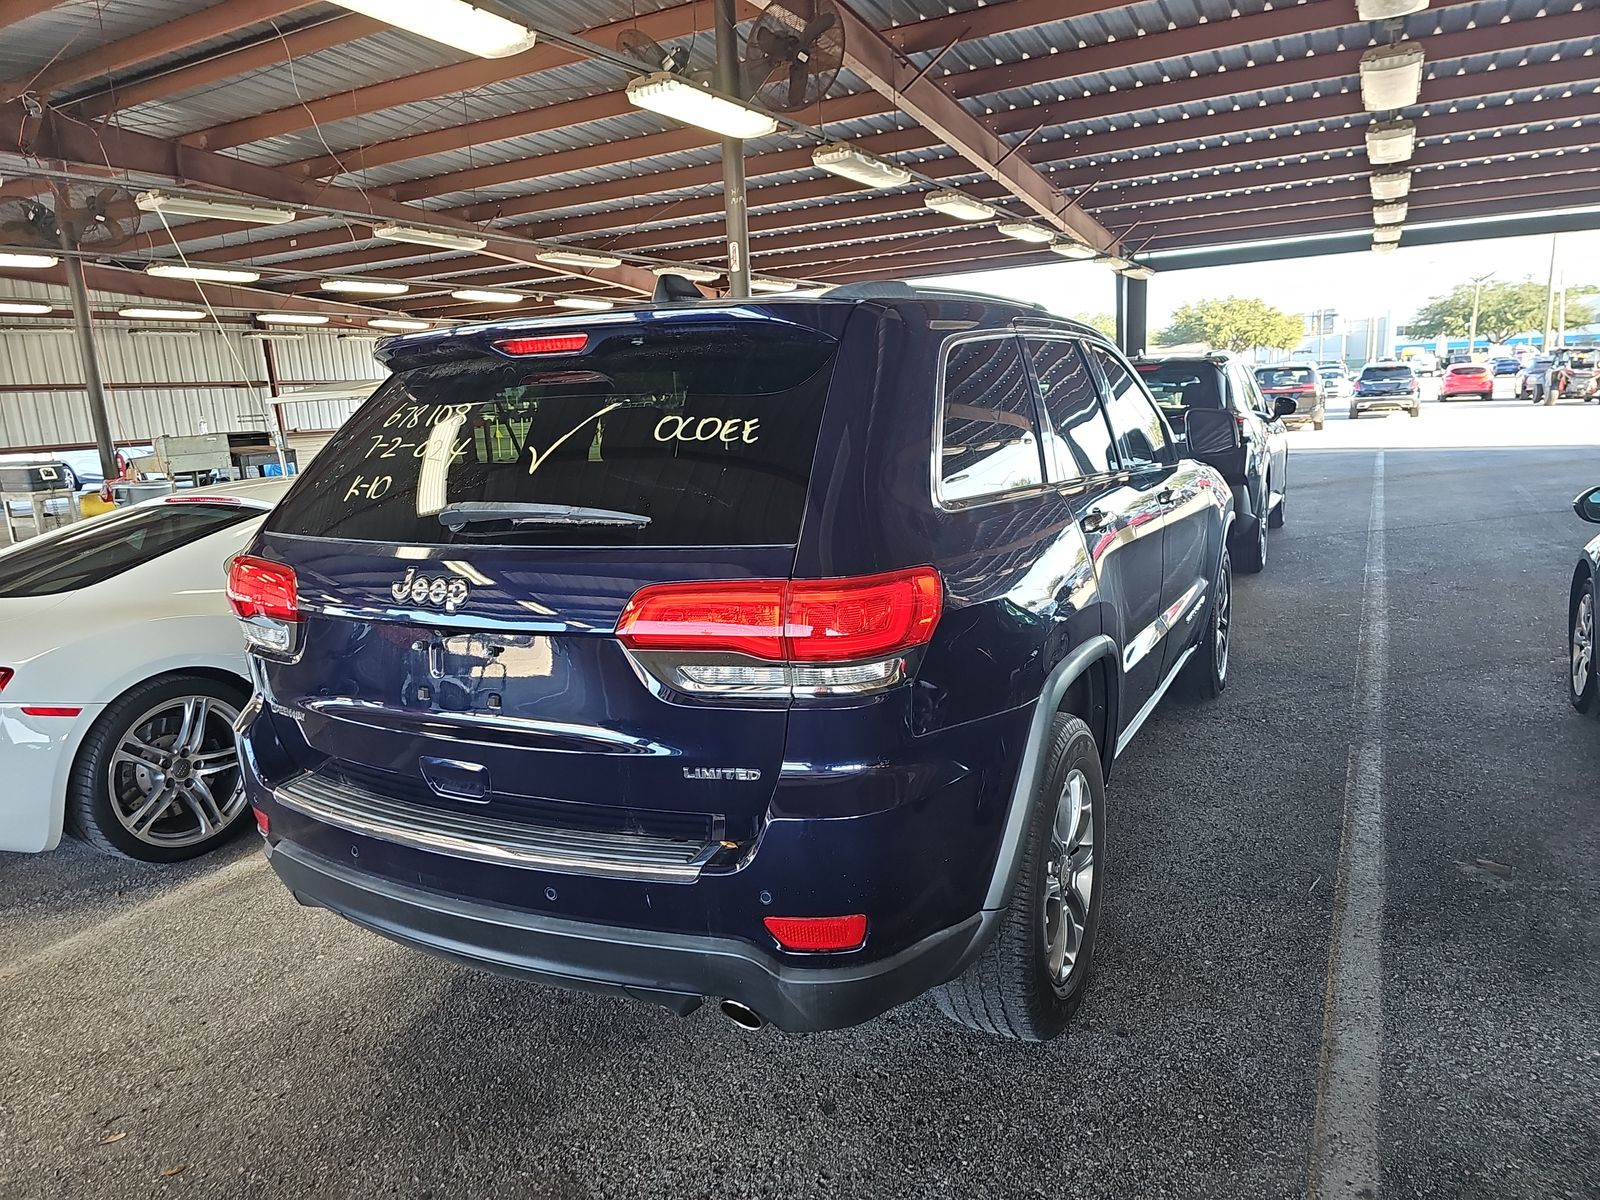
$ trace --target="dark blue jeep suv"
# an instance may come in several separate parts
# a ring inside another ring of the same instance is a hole
[[[1212,468],[1187,459],[1127,361],[1092,330],[1010,302],[882,284],[805,298],[669,303],[633,311],[477,325],[389,340],[379,353],[395,374],[313,461],[230,573],[229,594],[250,642],[257,695],[241,719],[242,767],[272,866],[297,897],[421,950],[562,985],[632,995],[686,1013],[713,996],[736,1022],[808,1031],[859,1023],[933,988],[946,1014],[988,1032],[1038,1041],[1060,1032],[1079,1003],[1090,968],[1104,876],[1106,778],[1115,759],[1180,671],[1204,695],[1225,686],[1230,615],[1229,488]]]

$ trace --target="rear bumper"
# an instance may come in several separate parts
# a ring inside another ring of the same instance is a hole
[[[1420,403],[1420,392],[1408,392],[1373,395],[1361,394],[1353,395],[1350,402],[1353,408],[1358,407],[1362,410],[1384,408],[1410,409]]]
[[[62,835],[66,782],[77,748],[103,706],[84,706],[77,717],[43,717],[28,715],[19,704],[0,704],[0,793],[0,850],[29,853],[49,850],[58,845]]]
[[[866,1021],[956,975],[984,948],[1002,912],[981,912],[886,959],[836,967],[800,968],[785,965],[740,940],[599,925],[475,902],[357,872],[285,840],[267,845],[268,862],[300,902],[328,909],[372,931],[405,945],[472,965],[564,987],[656,1002],[682,1014],[693,1010],[704,997],[729,997],[749,1007],[780,1029],[797,1032],[842,1028]]]

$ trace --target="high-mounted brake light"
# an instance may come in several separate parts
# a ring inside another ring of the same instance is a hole
[[[838,952],[858,949],[865,943],[867,929],[867,916],[862,914],[826,917],[765,917],[763,922],[768,931],[783,949],[801,952]]]
[[[549,335],[507,339],[494,342],[495,349],[513,357],[577,353],[586,347],[588,340],[587,333]]]
[[[240,554],[231,561],[226,596],[241,622],[246,641],[253,647],[279,654],[293,651],[300,616],[296,575],[291,567],[268,560]]]

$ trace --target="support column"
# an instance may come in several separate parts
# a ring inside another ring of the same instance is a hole
[[[1141,354],[1147,349],[1147,280],[1129,278],[1118,274],[1116,282],[1116,315],[1117,343],[1124,353],[1131,357]]]
[[[737,298],[749,297],[750,292],[749,248],[743,140],[724,137],[722,143],[728,273],[728,295]],[[717,89],[726,95],[737,97],[741,94],[740,61],[736,28],[735,0],[716,0],[714,14],[717,63]]]
[[[76,337],[85,380],[90,417],[102,468],[103,478],[108,481],[117,478],[116,454],[112,438],[105,391],[99,365],[91,321],[91,310],[81,261],[69,251],[63,258],[72,304]]]

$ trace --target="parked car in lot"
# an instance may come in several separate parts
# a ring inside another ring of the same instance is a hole
[[[1402,409],[1414,417],[1420,417],[1421,395],[1420,384],[1411,366],[1392,360],[1381,360],[1365,365],[1357,379],[1351,399],[1349,412],[1352,419],[1358,418],[1365,411]]]
[[[1571,578],[1568,604],[1569,656],[1569,700],[1578,711],[1591,716],[1600,715],[1600,690],[1597,686],[1596,669],[1596,630],[1597,614],[1600,610],[1600,534],[1585,545]],[[1600,524],[1600,487],[1580,493],[1573,502],[1574,510],[1581,519],[1592,524]]]
[[[806,298],[688,303],[587,317],[520,320],[389,340],[377,352],[396,373],[315,458],[231,573],[230,596],[251,644],[260,691],[240,722],[243,770],[272,866],[296,896],[416,948],[564,985],[632,996],[687,1013],[711,996],[736,1023],[804,1030],[857,1024],[932,988],[948,1016],[986,1031],[1036,1041],[1061,1032],[1082,999],[1102,907],[1106,776],[1175,678],[1210,696],[1227,684],[1232,626],[1229,490],[1215,469],[1183,458],[1165,419],[1120,353],[1091,329],[1012,302],[878,284]],[[1237,444],[1231,415],[1190,412],[1190,434]]]
[[[1442,402],[1464,397],[1475,397],[1486,401],[1493,398],[1494,376],[1488,366],[1468,363],[1452,365],[1446,368],[1440,383],[1438,397]]]
[[[1549,390],[1555,398],[1582,398],[1587,402],[1597,394],[1596,352],[1577,350],[1559,350],[1554,354],[1549,376]]]
[[[0,454],[0,464],[35,462],[58,462],[66,467],[65,486],[75,493],[89,487],[97,487],[105,481],[97,450],[91,447],[33,452],[23,451]],[[153,454],[153,447],[148,444],[119,444],[116,448],[119,455],[128,461]]]
[[[1348,398],[1352,391],[1353,385],[1350,373],[1342,366],[1322,366],[1318,372],[1323,388],[1324,398]]]
[[[0,810],[0,850],[34,852],[55,848],[65,829],[105,852],[161,863],[190,858],[214,848],[246,820],[231,726],[249,695],[243,639],[223,593],[228,560],[251,539],[285,482],[275,481],[236,485],[151,501],[54,531],[0,552],[0,777],[6,780]]]
[[[1509,356],[1495,358],[1491,364],[1492,373],[1495,377],[1514,376],[1521,370],[1522,364],[1518,358]]]
[[[1198,409],[1230,413],[1240,433],[1239,446],[1228,456],[1211,460],[1230,485],[1235,511],[1233,558],[1239,569],[1249,572],[1263,571],[1268,557],[1268,529],[1284,525],[1288,474],[1288,443],[1282,418],[1294,415],[1296,400],[1280,396],[1269,406],[1248,371],[1227,355],[1188,356],[1136,361],[1136,369],[1179,437],[1186,436],[1188,414]]]
[[[1258,367],[1254,370],[1254,378],[1261,393],[1271,402],[1282,396],[1293,399],[1297,407],[1292,417],[1284,419],[1290,426],[1310,425],[1319,430],[1324,427],[1326,412],[1326,395],[1317,368],[1298,364],[1276,366]]]

